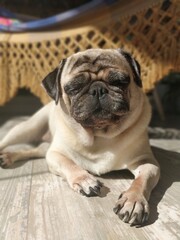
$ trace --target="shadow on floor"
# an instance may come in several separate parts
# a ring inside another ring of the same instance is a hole
[[[148,223],[150,225],[154,223],[158,218],[158,213],[157,208],[159,203],[160,203],[166,192],[172,185],[175,182],[180,182],[180,153],[174,152],[155,147],[152,147],[154,154],[160,165],[161,171],[161,175],[160,180],[158,184],[151,194],[150,203],[150,209],[151,207],[150,215]]]

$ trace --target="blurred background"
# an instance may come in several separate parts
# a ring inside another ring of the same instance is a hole
[[[0,0],[0,5],[5,8],[8,9],[13,12],[16,13],[24,15],[28,15],[32,16],[36,18],[42,18],[49,17],[53,15],[57,14],[82,5],[82,4],[92,1],[90,0],[40,0],[42,1],[34,0]]]

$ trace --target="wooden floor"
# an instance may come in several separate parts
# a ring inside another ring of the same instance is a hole
[[[132,180],[132,175],[127,172],[121,171],[108,174],[99,179],[105,184],[100,197],[95,197],[87,198],[74,193],[61,178],[49,173],[46,163],[44,159],[33,160],[24,162],[19,162],[10,169],[0,169],[0,240],[64,240],[146,240],[176,240],[180,239],[180,141],[176,140],[150,140],[153,146],[153,150],[161,166],[161,179],[158,185],[152,194],[150,201],[151,214],[147,225],[140,228],[131,227],[120,220],[114,213],[112,209],[120,193],[128,188]],[[15,121],[11,121],[7,123],[0,128],[0,138],[4,135],[11,126],[20,120]]]

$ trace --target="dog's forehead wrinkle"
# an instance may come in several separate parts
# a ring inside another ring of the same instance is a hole
[[[91,71],[96,72],[101,71],[99,70],[104,69],[110,67],[115,67],[124,65],[123,61],[123,57],[120,56],[115,54],[112,54],[112,52],[104,51],[106,50],[95,53],[87,50],[83,55],[81,51],[81,53],[73,55],[69,60],[68,69],[69,67],[69,72],[71,73],[83,70],[84,69],[91,69]]]
[[[71,72],[75,69],[79,68],[82,64],[87,64],[91,62],[91,57],[88,55],[81,55],[79,56],[74,56],[74,57],[72,56],[70,60],[70,65],[72,66],[69,66],[70,72]]]

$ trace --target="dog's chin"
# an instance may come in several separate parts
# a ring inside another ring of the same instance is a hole
[[[86,109],[83,104],[82,108],[77,103],[71,106],[71,110],[70,111],[71,115],[75,120],[77,122],[81,124],[84,128],[99,129],[107,128],[108,127],[119,123],[124,116],[126,116],[130,109],[129,108],[129,103],[124,101],[123,104],[121,101],[121,104],[111,105],[107,103],[103,105],[104,104],[94,104],[86,105]]]
[[[86,128],[97,129],[104,129],[108,128],[108,127],[119,123],[121,120],[127,113],[123,113],[119,115],[111,114],[110,113],[108,114],[103,116],[102,114],[94,114],[90,115],[86,118],[74,117],[75,120],[82,125],[82,127]]]

